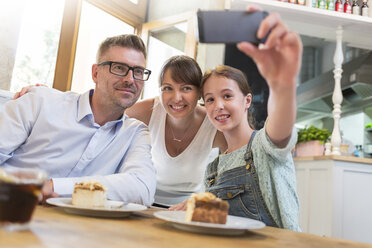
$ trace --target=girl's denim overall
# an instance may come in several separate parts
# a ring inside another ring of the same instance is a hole
[[[206,190],[214,194],[220,198],[228,201],[229,205],[229,214],[259,220],[263,222],[267,225],[277,227],[277,225],[269,212],[265,202],[264,201],[259,185],[259,181],[255,167],[251,147],[252,141],[256,133],[255,130],[252,134],[248,144],[247,149],[244,155],[244,159],[246,162],[246,166],[238,167],[225,171],[219,175],[217,175],[217,169],[219,162],[219,156],[211,163],[207,166],[207,177],[205,182],[206,186]]]

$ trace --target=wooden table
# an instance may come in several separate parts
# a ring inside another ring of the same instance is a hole
[[[244,235],[238,236],[217,236],[205,235],[181,231],[174,228],[167,222],[154,218],[151,214],[156,210],[152,209],[145,210],[140,214],[132,215],[126,218],[114,219],[87,217],[68,214],[57,208],[53,207],[38,206],[32,220],[29,231],[19,232],[7,232],[0,229],[0,247],[61,247],[65,248],[82,247],[133,247],[137,248],[146,247],[201,247],[205,248],[210,247],[247,247],[252,248],[259,247],[284,248],[294,247],[298,248],[305,247],[322,247],[331,248],[344,247],[353,248],[372,247],[372,245],[337,239],[317,236],[303,233],[299,233],[281,229],[268,227],[253,231],[247,231]]]

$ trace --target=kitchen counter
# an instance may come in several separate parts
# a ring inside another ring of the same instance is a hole
[[[331,155],[327,156],[299,157],[294,158],[297,181],[297,190],[300,202],[300,226],[304,232],[325,236],[341,238],[370,243],[372,244],[372,236],[369,234],[372,229],[372,216],[371,212],[372,206],[372,159],[348,156]]]
[[[333,160],[338,161],[353,162],[357,163],[368,164],[372,165],[372,159],[370,158],[363,158],[351,156],[335,155],[329,155],[325,156],[317,156],[299,157],[294,157],[294,161],[303,161],[322,160]]]

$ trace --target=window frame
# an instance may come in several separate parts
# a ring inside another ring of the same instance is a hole
[[[150,22],[145,23],[142,25],[141,36],[147,47],[149,40],[150,32],[165,28],[170,27],[183,22],[187,22],[187,29],[185,45],[184,49],[185,55],[189,56],[196,59],[197,47],[197,41],[195,33],[195,29],[196,25],[195,23],[196,15],[196,11],[190,11],[184,13],[171,16]]]
[[[141,26],[144,21],[144,18],[133,14],[123,8],[123,2],[120,6],[117,2],[117,0],[65,0],[60,36],[54,77],[53,88],[63,91],[69,91],[71,88],[77,42],[79,29],[82,6],[83,1],[85,1],[97,7],[111,15],[134,27],[135,29],[135,33],[140,34]],[[147,0],[143,0],[139,2],[138,8],[141,9],[146,8]]]

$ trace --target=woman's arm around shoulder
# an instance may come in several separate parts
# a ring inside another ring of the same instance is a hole
[[[131,107],[125,110],[125,115],[126,113],[129,117],[134,118],[141,121],[147,125],[149,125],[149,121],[150,121],[154,105],[154,98],[149,99],[145,100],[136,103]]]

